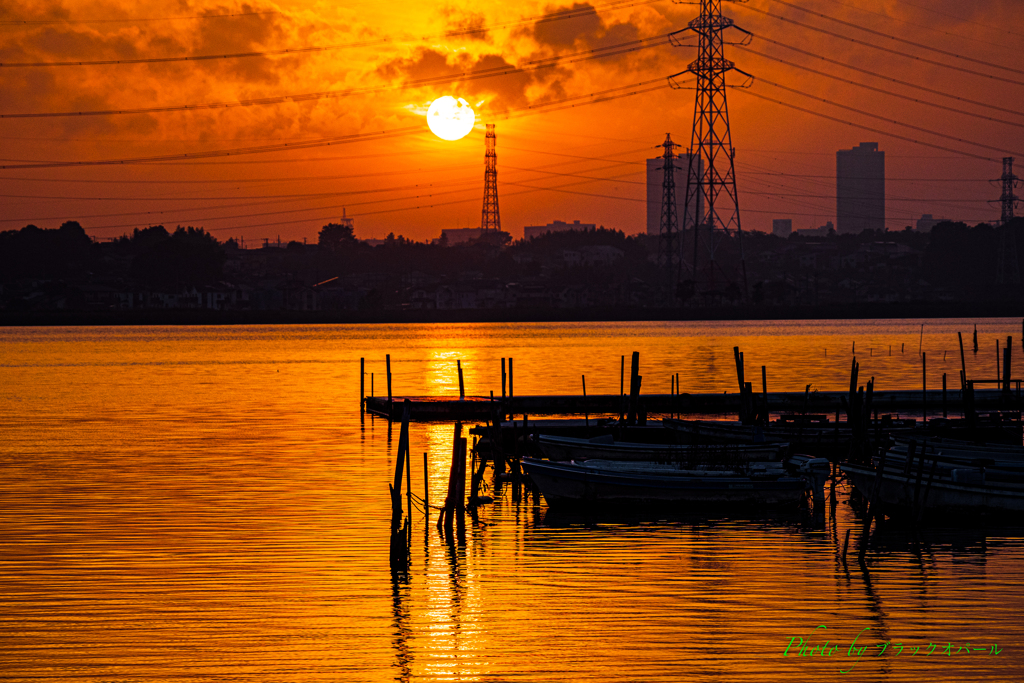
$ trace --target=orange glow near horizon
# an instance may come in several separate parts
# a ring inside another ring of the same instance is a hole
[[[1,231],[77,220],[96,238],[112,238],[154,224],[202,226],[221,239],[315,240],[320,227],[346,213],[360,238],[380,238],[392,232],[419,241],[437,238],[442,229],[478,225],[483,186],[484,139],[476,129],[457,142],[443,143],[422,126],[425,107],[445,94],[463,99],[477,110],[478,120],[496,124],[502,226],[518,239],[524,226],[578,220],[634,234],[646,230],[646,159],[657,156],[666,131],[688,148],[693,117],[694,90],[649,89],[696,59],[696,48],[635,43],[683,29],[699,7],[662,2],[610,3],[448,3],[444,7],[419,4],[285,0],[277,4],[228,6],[208,0],[184,6],[175,1],[29,0],[0,9],[0,82],[5,129],[0,167],[42,162],[159,159],[167,161],[61,168],[4,168]],[[888,228],[901,230],[925,213],[975,223],[999,216],[990,203],[1000,194],[988,181],[1000,174],[999,159],[1024,149],[1019,116],[996,105],[1014,101],[1022,79],[1012,71],[1024,46],[1012,0],[987,0],[969,4],[942,0],[924,5],[853,0],[826,8],[838,24],[772,0],[755,0],[749,6],[727,3],[724,12],[756,37],[748,48],[727,46],[727,58],[755,77],[751,88],[727,90],[744,230],[770,230],[772,218],[792,218],[794,228],[818,227],[835,216],[835,152],[871,140],[886,152]],[[908,58],[864,46],[896,42],[853,28],[854,24],[984,62],[980,65],[899,42]],[[260,55],[225,59],[131,63],[139,60],[250,53]],[[113,62],[88,66],[10,67],[16,63]],[[897,135],[984,157],[978,158],[913,144]],[[792,20],[848,36],[857,43],[792,24]],[[982,77],[937,66],[918,57],[977,71]],[[892,124],[893,119],[946,135],[942,137]],[[569,10],[574,18],[552,20],[554,13]],[[615,53],[589,60],[596,50]]]

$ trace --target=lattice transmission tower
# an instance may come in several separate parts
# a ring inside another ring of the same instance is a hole
[[[663,150],[663,187],[660,226],[659,262],[666,280],[666,292],[670,301],[674,299],[681,272],[681,236],[679,232],[678,214],[676,205],[675,158],[674,148],[678,145],[671,140],[670,134],[666,134],[666,140],[662,144]]]
[[[481,226],[483,231],[500,231],[501,227],[498,200],[497,183],[496,148],[495,124],[486,124],[486,137],[484,192]]]
[[[1002,284],[1020,285],[1020,279],[1018,255],[1015,237],[1012,226],[1008,225],[1014,219],[1014,209],[1019,199],[1014,193],[1019,179],[1013,174],[1013,157],[1004,157],[1003,162],[1003,172],[1000,179],[1002,190],[999,200],[1001,204],[1001,224],[999,230],[999,247],[997,269],[997,283]]]
[[[683,44],[685,34],[691,31],[698,36],[698,56],[685,71],[670,77],[669,82],[674,88],[687,88],[678,78],[687,72],[696,76],[696,94],[684,210],[687,217],[699,198],[703,198],[704,220],[694,225],[693,261],[689,264],[697,293],[708,294],[715,292],[716,269],[720,276],[730,280],[716,260],[716,253],[722,241],[732,233],[736,234],[739,248],[742,295],[746,298],[747,288],[745,262],[742,247],[742,232],[734,164],[735,151],[732,145],[726,94],[726,72],[735,71],[747,77],[741,87],[748,87],[753,78],[724,57],[725,44],[745,45],[751,41],[752,35],[721,14],[721,0],[700,0],[700,14],[684,29],[670,34],[671,43],[678,47],[693,47]],[[746,34],[740,42],[726,42],[722,32],[732,27]]]

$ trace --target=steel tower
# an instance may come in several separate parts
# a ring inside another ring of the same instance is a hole
[[[681,238],[678,227],[678,216],[676,202],[676,188],[674,175],[675,159],[674,149],[677,145],[672,141],[668,133],[665,140],[661,145],[664,149],[663,156],[663,195],[661,211],[659,261],[666,278],[666,292],[670,302],[675,298],[675,291],[679,281],[681,261]]]
[[[745,264],[742,248],[742,234],[734,165],[735,150],[732,145],[726,94],[726,71],[735,71],[747,77],[744,87],[750,84],[752,76],[736,68],[734,63],[725,58],[723,32],[728,28],[735,28],[746,35],[738,44],[747,44],[753,36],[721,13],[721,0],[700,0],[700,15],[689,23],[687,28],[669,35],[674,46],[684,46],[682,34],[691,31],[698,35],[698,56],[685,71],[670,77],[670,85],[677,88],[683,87],[677,79],[686,72],[696,76],[696,94],[684,211],[687,216],[699,197],[703,197],[706,218],[701,225],[695,225],[693,259],[690,268],[698,293],[711,293],[715,287],[716,270],[722,272],[716,261],[716,252],[723,239],[734,231],[739,242],[742,292],[745,299],[747,291]]]
[[[1001,225],[999,229],[999,246],[997,268],[997,283],[1002,284],[1020,285],[1020,278],[1018,256],[1013,228],[1008,225],[1014,218],[1014,208],[1019,199],[1014,193],[1018,179],[1013,173],[1013,157],[1004,157],[1003,162],[1003,173],[1000,179],[1002,186],[1002,192],[999,201],[1002,207],[1001,216]]]
[[[497,187],[496,144],[495,124],[486,124],[485,178],[485,182],[481,225],[482,231],[501,231]]]

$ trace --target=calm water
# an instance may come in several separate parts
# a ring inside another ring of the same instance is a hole
[[[734,344],[743,348],[748,368],[767,364],[771,390],[843,389],[855,345],[863,379],[874,375],[879,389],[920,388],[919,346],[926,354],[930,388],[960,369],[956,330],[964,332],[971,377],[996,377],[995,341],[1014,335],[1015,362],[1023,362],[1020,320],[960,321],[911,321],[0,329],[0,679],[14,681],[809,681],[1018,681],[1024,673],[1024,544],[1020,529],[931,529],[916,535],[886,534],[863,566],[837,561],[845,530],[861,528],[849,506],[840,504],[836,524],[818,528],[810,519],[572,517],[502,497],[468,526],[466,545],[450,547],[415,516],[410,579],[396,582],[388,568],[389,482],[398,430],[358,413],[359,357],[375,375],[375,393],[385,393],[383,354],[392,353],[395,394],[458,393],[456,359],[462,359],[469,393],[500,392],[500,357],[514,356],[516,393],[577,393],[583,373],[590,393],[618,392],[620,355],[639,350],[645,391],[668,392],[670,374],[679,372],[683,391],[735,391]],[[424,451],[433,501],[443,498],[453,437],[450,423],[412,426],[413,489],[422,494]],[[831,657],[799,656],[796,636],[841,646]],[[974,322],[978,322],[980,352],[969,348]],[[847,653],[860,632],[862,655]]]

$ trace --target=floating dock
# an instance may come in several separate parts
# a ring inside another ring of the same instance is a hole
[[[479,396],[455,397],[433,396],[365,397],[365,408],[369,413],[401,421],[404,401],[410,400],[410,418],[417,421],[444,421],[488,419],[495,413],[536,416],[547,415],[616,415],[627,409],[628,396],[604,395],[527,395],[504,399]],[[741,403],[740,393],[640,394],[639,407],[648,414],[723,415],[738,413]],[[959,391],[874,391],[871,406],[881,414],[889,413],[909,417],[919,416],[925,406],[931,415],[944,410],[959,414],[963,406]],[[767,399],[769,412],[785,413],[832,414],[842,409],[841,397],[849,398],[850,391],[815,391],[808,394],[801,392],[768,392]],[[1006,407],[1003,393],[998,390],[983,390],[975,389],[975,410],[994,410]],[[766,394],[754,393],[752,399],[761,406]]]

